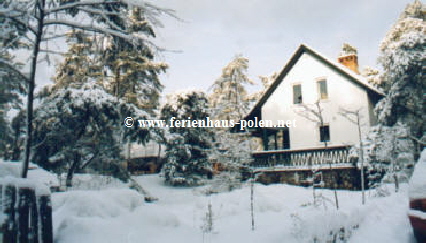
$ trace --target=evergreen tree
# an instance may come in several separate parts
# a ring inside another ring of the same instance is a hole
[[[239,120],[249,112],[249,103],[247,97],[247,93],[245,88],[245,84],[254,84],[246,75],[249,63],[248,59],[241,56],[236,56],[232,61],[223,68],[221,77],[216,80],[212,87],[214,92],[210,96],[210,102],[212,109],[212,118],[219,120],[232,120],[230,119]]]
[[[6,156],[11,151],[6,151],[6,147],[12,145],[13,141],[13,136],[9,121],[6,116],[8,111],[11,109],[20,109],[22,102],[20,96],[24,94],[26,90],[25,85],[27,78],[21,71],[23,64],[15,61],[15,57],[10,52],[16,49],[27,47],[26,43],[23,42],[21,38],[27,31],[26,26],[16,22],[10,20],[12,19],[5,18],[6,13],[0,12],[0,157]],[[0,1],[0,9],[3,8],[12,6],[21,7],[25,5],[23,2]],[[14,12],[16,19],[21,17],[18,13]]]
[[[197,176],[202,176],[207,173],[211,173],[208,162],[209,152],[212,148],[213,131],[211,127],[177,126],[170,124],[165,136],[167,162],[165,166],[166,180],[172,184],[183,184],[188,185],[197,184]],[[176,94],[170,98],[166,105],[161,109],[161,118],[168,121],[173,117],[177,120],[205,120],[209,117],[208,106],[208,100],[203,92],[191,91],[193,92],[182,93]]]
[[[248,59],[241,56],[236,56],[232,61],[223,68],[221,77],[216,80],[212,87],[214,92],[210,95],[210,106],[212,110],[212,119],[219,120],[233,120],[237,123],[247,115],[249,111],[251,101],[245,88],[245,84],[254,84],[247,76],[247,72],[249,63]],[[221,128],[215,128],[217,149],[216,154],[217,159],[222,163],[230,167],[249,161],[250,157],[250,138],[248,134],[244,133],[231,133],[230,128],[223,127]]]
[[[383,40],[380,47],[381,54],[379,61],[383,67],[383,73],[379,79],[378,86],[384,90],[386,96],[375,106],[378,114],[378,126],[373,129],[366,140],[370,140],[371,146],[368,156],[373,160],[372,169],[376,175],[379,167],[383,167],[393,175],[395,171],[401,171],[398,176],[407,177],[406,172],[410,173],[416,156],[414,143],[425,137],[426,103],[425,95],[426,87],[424,80],[424,71],[426,38],[424,34],[426,30],[424,6],[421,2],[416,0],[413,4],[409,4]]]
[[[68,44],[68,49],[64,55],[64,61],[58,65],[56,75],[53,79],[54,85],[54,89],[69,87],[77,87],[82,84],[87,83],[89,79],[96,80],[99,84],[103,84],[103,69],[102,64],[98,61],[100,54],[98,50],[97,52],[96,40],[83,30],[73,29],[66,33],[67,37],[66,41]]]
[[[109,44],[103,48],[104,56],[103,61],[107,66],[112,75],[107,82],[107,86],[110,92],[115,96],[119,98],[123,98],[132,103],[137,105],[145,110],[153,112],[159,105],[159,99],[160,93],[163,88],[158,76],[168,68],[167,64],[160,62],[154,62],[154,51],[151,45],[142,44],[135,45],[132,41],[117,36],[108,39]],[[129,29],[130,33],[144,33],[146,36],[154,38],[155,34],[152,23],[150,23],[146,17],[143,9],[139,8],[133,8],[129,14]]]
[[[399,122],[406,125],[410,130],[410,135],[419,138],[423,136],[426,130],[426,99],[425,95],[426,91],[426,84],[424,81],[424,66],[426,58],[426,35],[425,37],[426,28],[424,6],[421,2],[416,0],[414,3],[408,5],[398,20],[384,38],[380,47],[381,55],[379,60],[383,67],[384,72],[382,86],[386,94],[385,98],[381,100],[377,107],[379,122],[384,125],[388,126],[392,126]]]

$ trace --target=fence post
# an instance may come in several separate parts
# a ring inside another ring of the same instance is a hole
[[[29,197],[30,191],[31,189],[26,187],[23,187],[19,188],[19,200],[18,204],[19,220],[18,218],[19,224],[19,242],[22,243],[27,243],[28,241],[29,225]]]
[[[28,236],[29,242],[32,242],[37,243],[38,241],[38,217],[37,202],[35,190],[31,190],[29,196],[29,205],[30,215],[29,213],[30,219],[30,224],[28,234],[29,232],[29,238]]]
[[[14,185],[6,185],[5,189],[4,208],[4,212],[6,215],[6,219],[3,226],[4,228],[3,242],[17,242],[17,224],[15,214],[16,189]]]
[[[53,233],[52,224],[52,211],[50,197],[49,195],[42,195],[40,198],[40,205],[41,225],[41,232],[42,242],[45,243],[51,243],[53,242],[52,231]]]

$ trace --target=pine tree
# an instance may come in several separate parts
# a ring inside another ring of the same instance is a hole
[[[166,180],[172,184],[181,184],[188,185],[197,184],[197,178],[205,175],[211,173],[210,167],[208,162],[209,152],[212,148],[213,131],[211,127],[189,126],[175,126],[170,123],[165,136],[167,162],[165,166]],[[169,121],[170,119],[191,121],[196,120],[205,120],[209,117],[208,106],[208,100],[203,92],[191,91],[191,92],[175,94],[169,99],[168,103],[161,109],[161,115],[162,119]]]
[[[158,108],[160,93],[163,88],[158,76],[167,69],[168,65],[162,62],[154,62],[154,50],[148,45],[135,45],[131,41],[118,37],[112,37],[108,46],[104,50],[104,56],[103,61],[109,68],[112,75],[108,81],[108,86],[110,93],[119,98],[123,98],[132,103],[137,105],[147,111],[153,111]],[[144,33],[146,36],[154,38],[155,34],[152,23],[146,18],[144,10],[140,8],[133,8],[129,14],[129,27],[130,33]]]
[[[82,30],[74,30],[76,29],[66,32],[68,46],[69,46],[67,51],[64,55],[64,61],[58,65],[56,75],[53,79],[55,89],[70,87],[78,87],[85,83],[90,79],[96,80],[98,83],[102,84],[103,78],[103,69],[102,64],[98,61],[100,54],[97,48],[95,38],[90,37],[89,34]]]

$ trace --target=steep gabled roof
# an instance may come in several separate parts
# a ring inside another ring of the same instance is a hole
[[[259,115],[256,114],[261,111],[260,110],[262,106],[281,83],[293,67],[298,61],[301,56],[305,53],[310,55],[321,62],[328,66],[340,74],[344,76],[357,85],[371,93],[378,96],[384,96],[383,92],[382,92],[375,88],[371,85],[362,77],[354,72],[343,65],[330,60],[317,52],[311,48],[304,44],[301,44],[285,66],[279,75],[267,90],[249,114],[246,118],[248,120]]]

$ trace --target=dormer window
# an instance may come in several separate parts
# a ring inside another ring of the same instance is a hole
[[[293,85],[293,103],[296,104],[302,104],[303,101],[302,96],[301,84],[296,84],[298,85]]]

